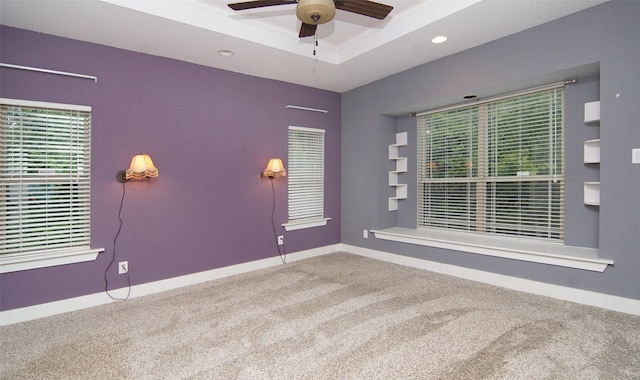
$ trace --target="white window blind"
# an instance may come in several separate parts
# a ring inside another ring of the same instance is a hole
[[[40,253],[72,248],[88,248],[90,244],[90,136],[91,116],[89,107],[60,105],[46,103],[17,101],[3,98],[0,107],[0,255]]]
[[[325,130],[300,127],[289,127],[288,135],[288,216],[289,222],[294,222],[319,219],[323,218],[324,210],[324,140]]]
[[[418,157],[419,177],[418,200],[418,227],[455,229],[475,232],[532,237],[561,241],[564,236],[564,179],[563,88],[552,88],[474,105],[425,114],[418,117]]]

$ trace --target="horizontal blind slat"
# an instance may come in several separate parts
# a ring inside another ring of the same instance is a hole
[[[564,207],[564,169],[562,119],[563,89],[555,88],[470,106],[421,115],[417,118],[418,134],[418,225],[425,227],[437,227],[526,236],[542,236],[553,239],[563,239]]]
[[[0,209],[3,215],[0,219],[0,233],[4,234],[0,246],[0,254],[40,252],[56,248],[90,246],[90,133],[91,116],[88,111],[48,108],[44,102],[42,108],[30,105],[0,104],[0,179],[4,185],[0,191]]]
[[[299,129],[291,127],[288,132],[288,219],[291,221],[316,217],[323,217],[324,201],[324,131],[305,128]]]

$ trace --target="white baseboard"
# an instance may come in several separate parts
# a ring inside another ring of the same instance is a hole
[[[287,263],[341,251],[397,264],[431,271],[511,289],[626,313],[640,315],[640,300],[631,299],[524,279],[434,262],[340,243],[298,252],[287,254]],[[264,259],[138,285],[131,287],[130,299],[192,285],[275,266],[283,264],[279,256]],[[115,302],[103,292],[0,312],[0,326],[17,323]],[[123,297],[127,292],[126,287],[109,291],[114,297]]]
[[[157,281],[133,286],[131,290],[129,298],[139,297],[191,285],[276,266],[282,265],[281,257],[276,256],[268,258],[230,266]],[[0,326],[22,322],[110,303],[115,301],[104,292],[93,294],[15,309],[0,312]],[[340,244],[328,246],[292,253],[286,255],[286,262],[292,262],[336,252],[340,249]],[[110,294],[116,298],[124,298],[128,291],[127,287],[118,289],[110,290]]]
[[[640,315],[640,300],[626,298],[595,292],[535,281],[477,270],[446,264],[415,258],[354,246],[342,244],[341,251],[406,266],[422,269],[497,286],[577,303],[630,314]]]

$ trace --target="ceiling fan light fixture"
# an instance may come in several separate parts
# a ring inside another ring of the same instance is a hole
[[[296,9],[296,15],[304,24],[315,25],[326,23],[332,20],[335,16],[335,5],[333,0],[299,0]]]

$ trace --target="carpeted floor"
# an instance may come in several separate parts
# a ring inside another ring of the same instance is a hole
[[[162,293],[0,328],[0,378],[5,379],[640,379],[640,317],[614,312],[509,290],[348,254],[337,253]]]

